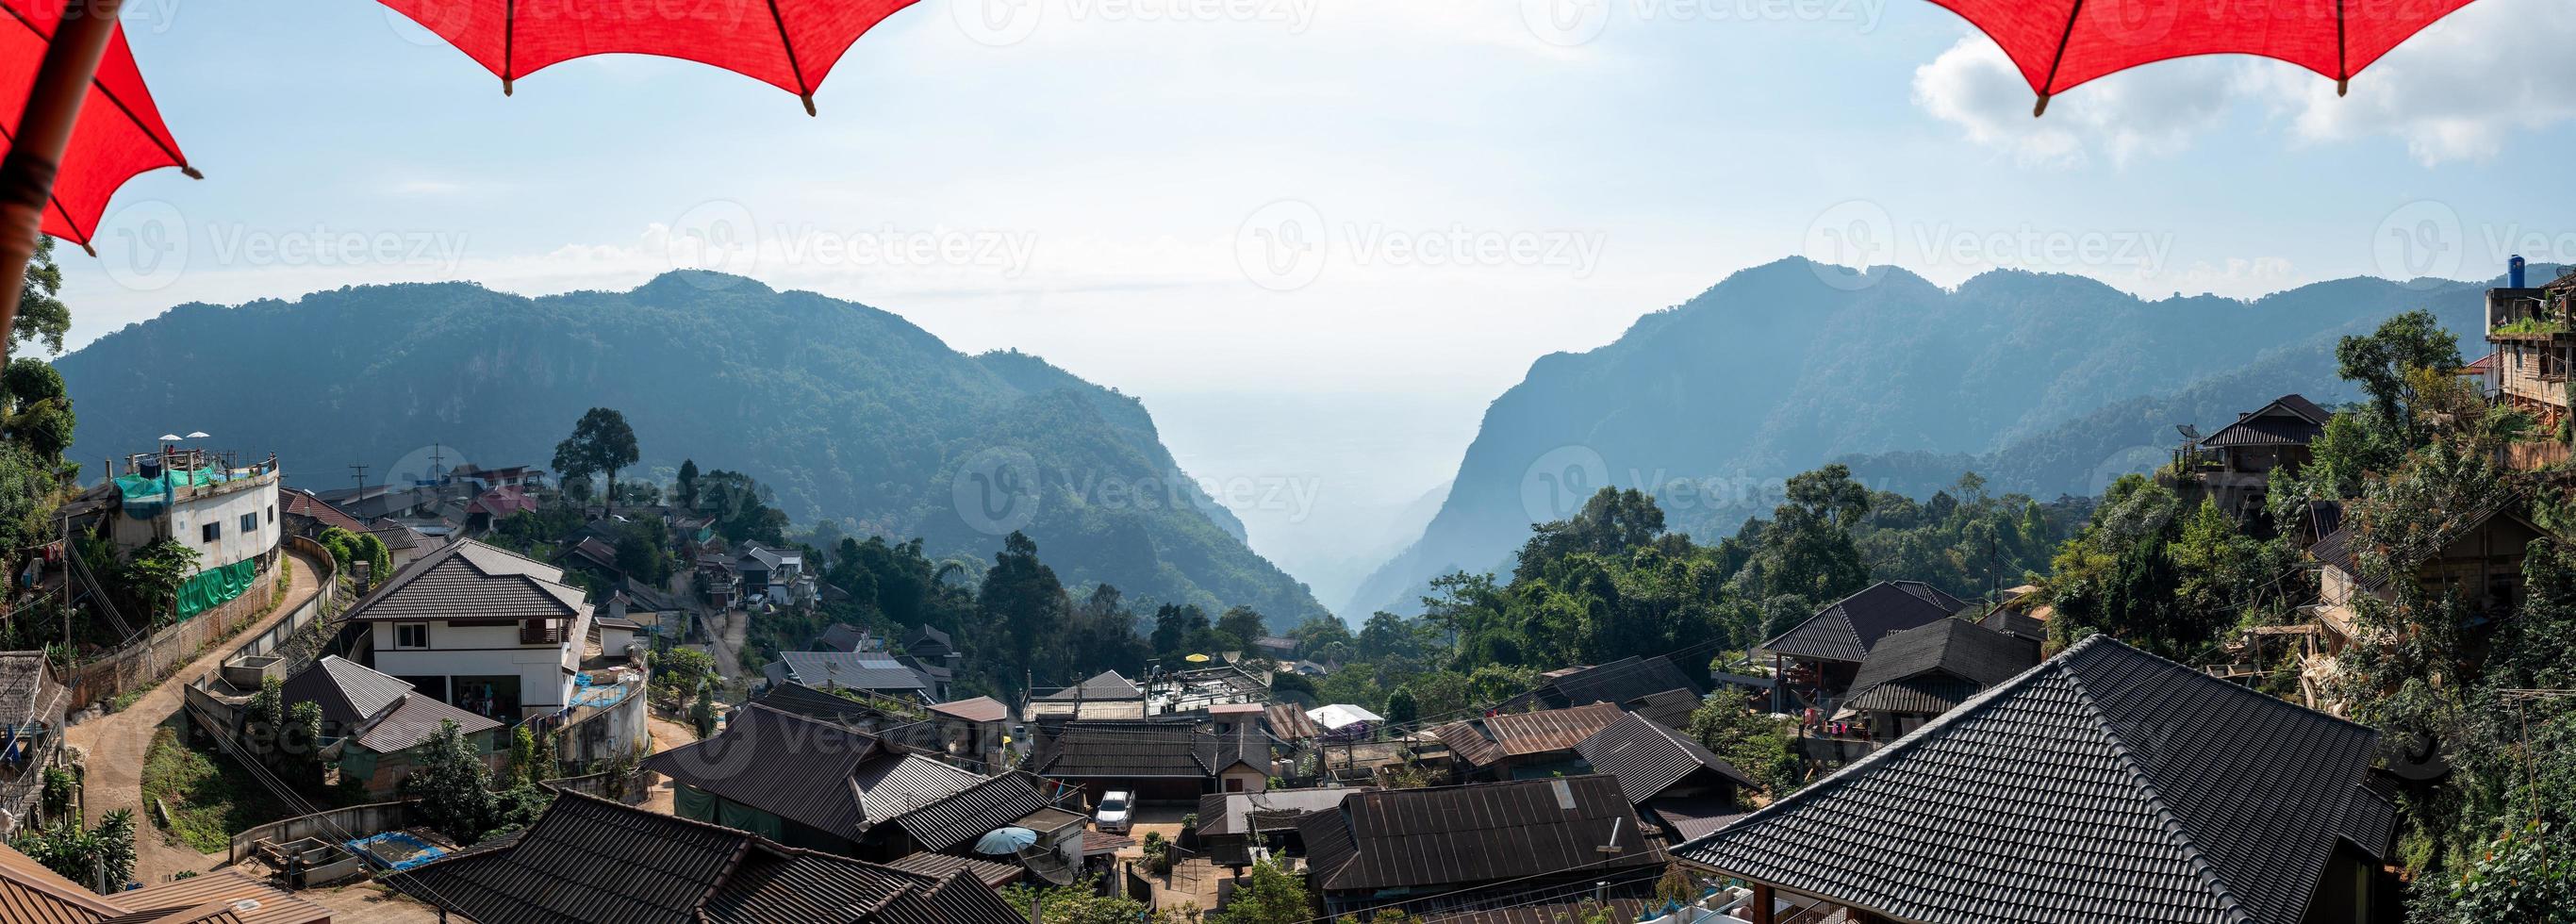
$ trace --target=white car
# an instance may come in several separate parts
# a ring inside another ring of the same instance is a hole
[[[1125,791],[1111,791],[1103,798],[1096,811],[1094,824],[1101,832],[1122,833],[1130,831],[1132,823],[1132,794]]]

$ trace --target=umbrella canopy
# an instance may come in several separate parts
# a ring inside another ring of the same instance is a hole
[[[2002,47],[2040,97],[2034,114],[2043,113],[2050,96],[2104,75],[2155,61],[2204,54],[2251,54],[2285,61],[2337,80],[2340,94],[2351,77],[2412,35],[2471,0],[2252,0],[2248,2],[2201,3],[2184,0],[1933,0],[1975,24]]]
[[[110,198],[125,181],[148,170],[174,166],[197,178],[162,120],[119,26],[109,38],[62,156],[43,212],[41,232],[88,248]],[[56,0],[0,0],[0,97],[0,152],[7,152],[10,140],[22,136],[20,123],[49,43],[62,19],[64,4]]]
[[[630,53],[680,58],[731,70],[799,95],[810,115],[814,110],[812,95],[840,56],[865,32],[914,0],[696,0],[686,3],[601,3],[594,0],[383,0],[384,4],[442,37],[502,79],[505,95],[518,78],[563,61],[599,54]]]
[[[976,853],[987,855],[1002,855],[1015,853],[1036,843],[1039,835],[1032,829],[1014,826],[1000,828],[988,833],[977,840],[973,848]]]

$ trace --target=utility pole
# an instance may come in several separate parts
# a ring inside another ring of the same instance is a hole
[[[353,463],[348,466],[351,470],[356,487],[362,492],[366,484],[365,475],[366,469],[371,467],[364,463]],[[352,497],[353,501],[357,498]]]

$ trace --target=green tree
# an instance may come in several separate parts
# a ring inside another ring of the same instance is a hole
[[[1288,872],[1266,858],[1255,863],[1238,885],[1229,903],[1206,919],[1212,924],[1297,924],[1313,919],[1316,902],[1301,878]]]
[[[700,472],[693,459],[685,459],[678,470],[674,500],[681,509],[697,510],[699,498],[698,483]]]
[[[1004,538],[1004,549],[996,554],[994,567],[986,573],[976,600],[984,628],[997,632],[1012,662],[1023,666],[1023,670],[1054,677],[1066,676],[1073,670],[1063,646],[1051,644],[1069,622],[1070,600],[1053,570],[1038,559],[1036,543],[1016,530]]]
[[[716,730],[716,718],[714,708],[713,686],[706,686],[701,688],[690,710],[690,718],[692,726],[698,738],[705,739],[713,736]]]
[[[1254,642],[1267,635],[1266,620],[1259,612],[1249,607],[1238,606],[1227,609],[1218,619],[1215,628],[1220,645],[1227,649],[1250,653],[1254,651]]]
[[[425,744],[413,770],[401,781],[399,789],[405,799],[418,799],[423,822],[459,843],[470,844],[480,840],[496,811],[494,794],[485,786],[490,775],[483,760],[456,722],[443,720],[438,733]]]
[[[280,737],[280,747],[286,758],[286,770],[299,787],[318,788],[324,780],[324,762],[321,755],[323,717],[320,704],[309,699],[292,704],[287,710],[284,729]]]
[[[2402,313],[2382,323],[2372,334],[2342,337],[2336,351],[2340,376],[2358,384],[2371,400],[2381,422],[2397,433],[2413,434],[2416,427],[2412,404],[2414,393],[2408,382],[2409,373],[2418,370],[2450,370],[2460,366],[2457,336],[2442,327],[2434,313],[2421,309]]]
[[[61,376],[49,363],[33,357],[17,357],[0,370],[0,390],[6,393],[5,434],[10,439],[43,461],[58,461],[73,439],[76,417]]]
[[[1421,714],[1419,703],[1409,684],[1397,687],[1386,699],[1385,718],[1391,724],[1410,724],[1417,720]]]
[[[131,811],[119,808],[104,815],[98,825],[83,829],[74,818],[66,817],[47,827],[24,827],[9,843],[13,848],[64,877],[96,889],[102,880],[111,894],[131,881],[135,863],[135,825]]]
[[[611,408],[595,407],[587,411],[577,423],[571,435],[557,445],[551,464],[564,484],[605,476],[607,505],[613,511],[617,495],[617,471],[638,461],[640,452],[635,434],[621,413]]]
[[[1760,781],[1775,801],[1795,790],[1803,780],[1803,762],[1798,755],[1794,720],[1778,719],[1753,709],[1750,699],[1741,689],[1725,688],[1709,695],[1691,715],[1685,732],[1752,778]]]
[[[175,612],[175,594],[178,587],[197,571],[200,555],[194,548],[164,536],[136,550],[126,569],[136,591],[149,601],[156,612]]]
[[[53,257],[54,238],[40,236],[34,256],[27,265],[23,277],[24,283],[10,337],[0,348],[0,353],[14,353],[17,343],[42,340],[49,354],[61,354],[71,321],[69,307],[58,298],[62,282],[60,270]]]

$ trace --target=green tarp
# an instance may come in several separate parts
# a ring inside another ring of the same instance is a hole
[[[157,476],[148,477],[138,474],[126,474],[114,478],[124,509],[128,516],[140,519],[147,519],[158,515],[163,508],[163,499],[171,493],[173,488],[211,484],[230,480],[230,476],[220,469],[210,467],[192,470],[171,470]]]
[[[177,614],[179,619],[185,619],[239,597],[254,583],[257,573],[257,559],[246,560],[203,570],[182,583],[177,591]]]
[[[339,767],[344,777],[351,777],[363,780],[373,778],[380,755],[352,743],[344,748],[339,763]]]
[[[776,841],[783,837],[783,827],[781,821],[777,816],[740,804],[718,798],[716,824],[758,834]]]
[[[719,799],[711,793],[691,786],[683,785],[674,788],[674,814],[681,818],[712,823],[716,822],[716,805]]]

